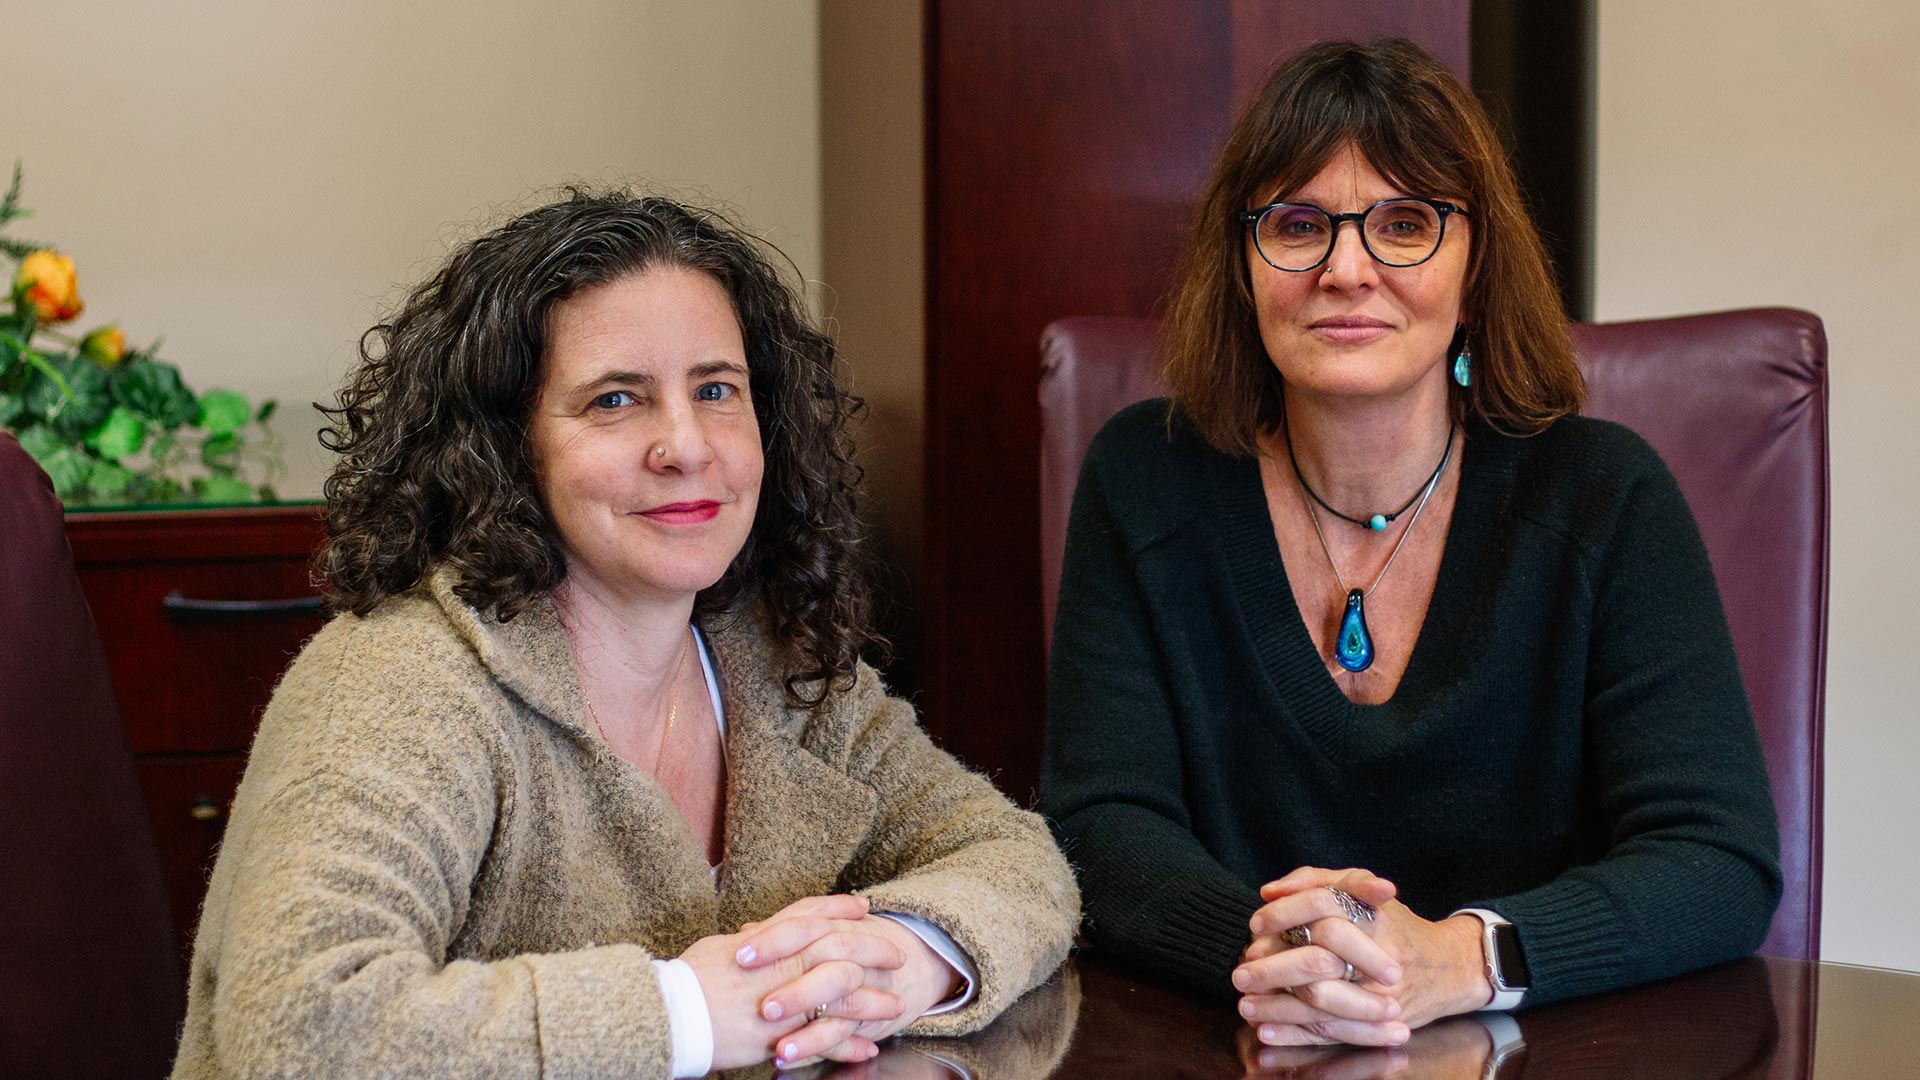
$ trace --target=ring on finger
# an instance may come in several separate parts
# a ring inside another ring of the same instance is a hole
[[[1332,886],[1325,886],[1340,908],[1343,915],[1352,923],[1356,925],[1363,921],[1370,922],[1375,920],[1376,910],[1373,906],[1361,901],[1344,891]]]
[[[1345,971],[1342,977],[1344,981],[1351,983],[1359,982],[1359,973],[1351,962],[1346,962],[1345,967]]]
[[[810,1022],[819,1020],[827,1015],[827,1005],[823,1003],[814,1007],[808,1014]]]
[[[1280,932],[1279,937],[1291,947],[1296,948],[1311,946],[1313,944],[1310,927],[1303,925],[1289,928]]]

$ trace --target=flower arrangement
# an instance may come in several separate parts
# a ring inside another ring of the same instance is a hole
[[[78,318],[84,310],[73,259],[50,246],[0,236],[0,254],[18,262],[11,286],[11,311],[0,310],[0,421],[48,473],[60,498],[70,505],[200,501],[226,503],[275,499],[271,483],[282,469],[279,442],[266,425],[277,404],[268,399],[255,408],[242,393],[218,388],[197,396],[185,383],[177,367],[158,358],[159,342],[131,349],[118,325],[102,325],[77,338],[57,328]],[[11,184],[0,202],[0,228],[31,213],[19,205],[22,172],[16,164]]]

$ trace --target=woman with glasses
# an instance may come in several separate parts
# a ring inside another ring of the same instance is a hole
[[[321,567],[336,615],[302,651],[267,705],[211,881],[193,952],[189,1008],[174,1076],[690,1077],[768,1061],[867,1060],[890,1034],[955,1035],[984,1026],[1064,959],[1079,914],[1072,875],[1042,823],[933,745],[860,654],[872,642],[848,426],[860,403],[837,383],[833,347],[761,246],[716,214],[658,198],[577,192],[468,243],[369,335],[324,440],[342,456],[326,484],[328,540]]]
[[[1042,802],[1082,879],[1089,937],[1118,956],[1187,986],[1231,996],[1263,1042],[1399,1044],[1413,1028],[1450,1014],[1537,1004],[1676,974],[1750,952],[1762,940],[1781,888],[1768,780],[1706,554],[1683,498],[1657,454],[1625,428],[1576,416],[1585,391],[1545,255],[1485,112],[1436,61],[1408,42],[1316,45],[1283,64],[1232,130],[1206,190],[1166,329],[1171,398],[1118,414],[1092,444],[1073,504],[1054,636]]]

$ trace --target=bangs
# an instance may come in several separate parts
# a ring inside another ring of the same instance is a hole
[[[1379,66],[1364,55],[1350,54],[1300,72],[1296,79],[1274,84],[1252,112],[1270,118],[1263,130],[1247,132],[1257,141],[1242,158],[1242,185],[1248,207],[1279,201],[1310,182],[1341,151],[1352,146],[1376,172],[1407,195],[1460,200],[1471,208],[1482,204],[1483,186],[1469,164],[1473,157],[1452,105],[1430,86],[1370,69]]]

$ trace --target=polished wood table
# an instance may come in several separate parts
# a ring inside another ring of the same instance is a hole
[[[1084,953],[987,1030],[964,1040],[898,1040],[865,1066],[806,1069],[805,1077],[1006,1080],[1204,1080],[1257,1077],[1357,1080],[1393,1076],[1416,1080],[1511,1080],[1543,1077],[1822,1080],[1920,1079],[1920,975],[1858,967],[1753,958],[1641,988],[1519,1012],[1508,1021],[1455,1018],[1421,1029],[1403,1049],[1272,1050],[1254,1045],[1228,1002],[1208,1002],[1129,975],[1095,953]]]

